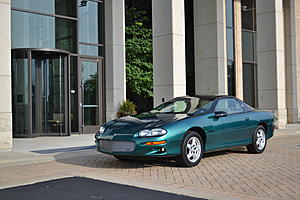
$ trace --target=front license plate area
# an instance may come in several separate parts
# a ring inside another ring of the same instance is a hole
[[[135,149],[136,144],[134,142],[120,141],[101,140],[100,140],[99,142],[100,144],[100,150],[102,150],[112,152],[133,152]]]

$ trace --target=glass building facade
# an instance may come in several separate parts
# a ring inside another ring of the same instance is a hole
[[[105,110],[104,91],[104,8],[104,2],[99,0],[12,0],[11,15],[13,91],[13,120],[15,136],[30,137],[37,135],[67,135],[71,133],[88,133],[96,131],[104,119]],[[242,0],[241,10],[242,14],[243,90],[244,100],[252,106],[257,106],[257,77],[255,0]],[[185,39],[186,61],[186,95],[195,95],[195,67],[194,0],[185,0]],[[234,0],[225,0],[226,12],[226,46],[228,95],[236,96],[235,42]],[[142,2],[137,0],[127,1],[127,5],[140,6],[151,11],[151,1]]]
[[[227,55],[227,77],[228,91],[228,95],[234,96],[236,95],[236,91],[235,86],[236,88],[235,76],[236,72],[235,67],[235,48],[234,25],[235,27],[234,20],[234,1],[232,0],[226,0],[226,35]]]
[[[104,10],[103,1],[93,0],[88,1],[64,0],[12,0],[11,12],[12,56],[13,91],[13,111],[14,137],[32,137],[38,135],[68,135],[72,132],[86,133],[98,129],[99,124],[104,121],[104,96],[103,92],[104,82],[103,74],[104,50]]]
[[[243,72],[243,100],[254,107],[257,107],[257,63],[256,40],[257,42],[256,35],[256,0],[242,0],[242,36]]]

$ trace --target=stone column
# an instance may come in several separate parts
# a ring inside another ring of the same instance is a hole
[[[157,105],[174,97],[186,95],[186,78],[185,45],[185,25],[184,4],[184,0],[152,0],[152,12],[153,34],[153,64],[154,72],[153,76],[154,90],[154,105]]]
[[[106,99],[106,122],[116,117],[116,113],[118,109],[120,104],[125,100],[126,96],[126,87],[125,54],[125,9],[124,0],[106,0],[105,3],[105,75],[106,87],[105,91]]]
[[[11,81],[11,27],[10,22],[11,10],[10,0],[0,0],[0,60],[0,66],[1,70],[0,71],[0,150],[10,150],[12,147],[12,97],[11,90],[12,92]]]
[[[258,70],[258,105],[260,109],[265,109],[272,110],[278,118],[278,127],[284,127],[287,121],[286,100],[285,67],[284,42],[283,4],[283,2],[278,0],[260,0],[256,1],[257,5],[256,12],[257,10],[257,48]]]
[[[235,71],[236,93],[236,97],[237,97],[242,100],[243,100],[243,67],[242,48],[242,25],[241,6],[241,0],[234,0],[234,27],[235,47]]]
[[[299,122],[299,115],[300,87],[299,89],[300,83],[300,68],[299,66],[300,62],[300,58],[296,58],[300,56],[300,13],[295,11],[297,10],[296,5],[300,10],[300,3],[297,3],[296,0],[285,0],[284,2],[284,6],[285,40],[285,45],[286,79],[286,90],[287,112],[287,116],[288,122],[293,123]],[[297,23],[299,24],[297,27]],[[299,60],[299,62],[296,61]]]
[[[226,42],[226,28],[225,5],[225,1],[219,0],[194,0],[194,21],[195,43],[195,86],[196,94],[207,94],[212,95],[221,94],[219,95],[227,94],[227,75]]]

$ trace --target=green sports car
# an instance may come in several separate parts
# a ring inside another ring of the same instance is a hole
[[[110,154],[119,159],[125,159],[135,157],[166,157],[175,159],[178,165],[183,166],[194,166],[198,164],[203,156],[203,153],[235,147],[246,146],[247,150],[252,153],[262,153],[266,147],[267,140],[273,136],[275,124],[274,116],[272,112],[259,110],[254,109],[242,101],[234,97],[226,96],[186,96],[175,98],[162,104],[150,111],[133,116],[127,116],[113,120],[101,126],[99,132],[95,134],[97,150],[103,153]]]

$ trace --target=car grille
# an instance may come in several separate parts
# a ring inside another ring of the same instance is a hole
[[[135,150],[135,148],[136,144],[134,142],[116,141],[104,140],[100,140],[99,143],[99,149],[102,150],[112,152],[131,152]]]

